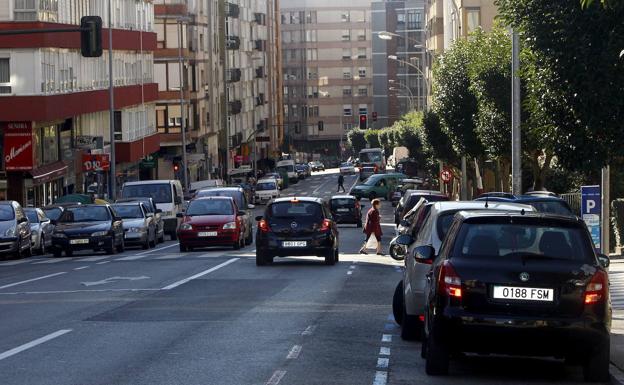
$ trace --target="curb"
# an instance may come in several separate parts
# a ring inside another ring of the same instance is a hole
[[[610,366],[610,371],[612,382],[620,385],[624,385],[624,372],[618,368],[615,364],[611,363]]]

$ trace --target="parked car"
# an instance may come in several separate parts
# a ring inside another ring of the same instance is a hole
[[[390,199],[393,207],[395,207],[404,195],[407,190],[418,190],[422,186],[423,182],[423,178],[407,178],[409,179],[404,179],[399,182],[395,188],[394,192],[392,192]]]
[[[402,290],[400,294],[403,298],[400,318],[401,324],[401,336],[405,339],[420,339],[423,325],[422,321],[425,307],[424,297],[427,275],[430,266],[419,263],[413,263],[414,254],[420,246],[428,245],[433,248],[435,255],[439,253],[442,242],[447,234],[455,214],[460,211],[481,211],[486,210],[512,213],[513,212],[530,212],[534,209],[530,206],[511,203],[493,203],[486,206],[483,202],[468,201],[431,203],[429,212],[417,234],[400,235],[396,240],[396,244],[403,247],[397,255],[407,256],[401,282]]]
[[[311,171],[316,172],[321,171],[325,171],[325,167],[323,163],[319,161],[312,161],[314,162],[310,162],[309,165],[311,169]]]
[[[338,195],[331,197],[329,203],[330,211],[336,223],[345,223],[356,224],[358,228],[362,228],[362,211],[364,207],[356,198],[350,195]]]
[[[608,257],[595,254],[590,235],[583,221],[579,218],[536,213],[461,212],[456,215],[437,257],[432,246],[420,246],[414,256],[414,262],[430,265],[431,270],[425,292],[426,296],[424,338],[422,354],[426,359],[425,369],[428,375],[447,375],[451,355],[464,352],[490,353],[512,355],[558,357],[583,364],[584,380],[595,382],[609,382],[611,307],[609,296]]]
[[[280,196],[280,192],[278,186],[278,182],[274,179],[260,179],[256,184],[256,195],[255,200],[261,204],[264,204],[268,202],[272,199],[279,198]]]
[[[339,259],[339,236],[336,224],[332,219],[330,211],[324,201],[318,198],[305,197],[301,198],[278,198],[268,204],[263,216],[255,217],[258,222],[256,241],[256,265],[262,266],[273,262],[274,257],[299,256],[317,256],[325,259],[325,265],[334,265]]]
[[[148,249],[156,246],[157,240],[157,233],[156,222],[154,218],[154,214],[149,211],[142,202],[129,202],[127,203],[118,203],[111,206],[118,217],[123,220],[124,240],[126,246],[135,245],[139,245],[144,249]]]
[[[265,179],[274,179],[277,181],[278,185],[278,187],[280,190],[284,188],[284,182],[282,176],[278,173],[273,173],[268,173],[262,178]]]
[[[491,197],[480,197],[474,200],[493,202],[513,202],[531,205],[539,212],[547,213],[570,216],[578,216],[572,210],[566,201],[557,197],[541,195],[525,195],[515,196],[511,195],[511,199],[509,196]]]
[[[428,202],[447,201],[449,200],[448,196],[447,196],[439,191],[425,190],[407,190],[403,196],[403,197],[398,203],[395,209],[394,216],[394,221],[397,226],[399,225],[401,220],[405,215],[408,212],[412,209],[421,198],[425,198]]]
[[[68,258],[73,256],[74,251],[89,250],[96,252],[103,250],[108,254],[113,254],[117,252],[123,252],[125,249],[123,223],[121,218],[116,215],[110,205],[87,204],[89,205],[82,205],[67,206],[58,221],[52,222],[56,225],[52,237],[52,250],[55,257],[61,257],[63,250]]]
[[[54,221],[58,220],[64,211],[66,205],[56,204],[52,204],[54,205],[49,205],[42,208],[43,211],[46,217],[53,221]]]
[[[21,205],[15,201],[0,201],[0,255],[9,255],[16,258],[30,257],[32,254],[31,231],[30,225],[27,217]]]
[[[49,218],[47,218],[43,210],[39,208],[25,208],[24,211],[29,220],[31,232],[31,242],[33,251],[40,255],[45,254],[47,249],[52,245],[52,234],[54,230],[54,226]]]
[[[123,198],[116,200],[116,203],[139,202],[143,203],[148,212],[153,214],[153,219],[155,224],[157,237],[157,241],[160,243],[164,243],[165,239],[164,222],[162,216],[162,210],[158,209],[155,204],[153,198]]]
[[[227,246],[237,250],[245,246],[244,231],[244,222],[242,218],[247,214],[243,211],[239,211],[234,199],[229,196],[208,196],[195,198],[191,200],[185,214],[179,213],[182,223],[178,231],[178,235],[180,242],[179,247],[181,252],[191,251],[195,248],[214,246]]]
[[[251,210],[256,206],[249,203],[243,189],[239,187],[225,187],[221,188],[216,188],[197,191],[196,197],[224,196],[233,198],[238,211],[246,213],[242,216],[243,225],[244,239],[245,245],[250,245],[253,241],[253,214]]]
[[[310,176],[311,176],[311,174],[310,167],[306,164],[296,164],[295,167],[300,179],[304,179]]]
[[[353,164],[348,162],[345,162],[340,165],[340,173],[346,175],[352,175],[356,173],[356,172],[355,168]]]
[[[407,177],[403,174],[397,173],[387,173],[385,174],[376,174],[371,176],[364,182],[354,186],[349,193],[357,198],[367,198],[370,200],[377,198],[383,198],[387,199],[399,181]]]

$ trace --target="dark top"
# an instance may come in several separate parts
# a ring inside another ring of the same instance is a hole
[[[341,173],[341,175],[339,175],[338,179],[338,183],[341,184],[345,183],[344,182],[344,177]]]
[[[371,234],[375,234],[378,239],[382,236],[382,232],[380,222],[380,217],[378,209],[371,208],[367,213],[366,220],[366,224],[363,231],[368,237]]]

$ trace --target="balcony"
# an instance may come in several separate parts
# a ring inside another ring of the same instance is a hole
[[[265,98],[265,94],[263,93],[261,93],[255,98],[256,102],[256,106],[261,106],[265,104],[266,103]]]
[[[266,40],[255,40],[255,44],[254,46],[255,50],[264,52],[265,50],[266,52]]]
[[[238,68],[232,68],[227,70],[226,75],[226,80],[228,83],[232,83],[239,82],[241,79],[242,73],[240,69]]]
[[[233,100],[235,101],[230,101],[228,104],[228,113],[229,115],[233,115],[240,114],[242,110],[242,102],[239,100]]]
[[[266,76],[264,68],[264,66],[262,66],[255,69],[255,78],[258,79],[264,78]]]
[[[266,14],[262,13],[254,13],[254,18],[255,22],[259,25],[266,25]]]
[[[240,14],[240,7],[236,4],[226,2],[225,5],[225,11],[226,17],[233,18],[238,18]]]
[[[238,50],[240,47],[240,38],[237,36],[227,36],[226,41],[226,48],[229,50]]]

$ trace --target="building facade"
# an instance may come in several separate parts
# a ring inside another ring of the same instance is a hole
[[[373,122],[372,93],[371,1],[354,0],[340,4],[329,0],[281,0],[282,56],[284,103],[285,151],[309,154],[320,154],[330,159],[340,159],[347,131],[359,125],[359,115],[366,115],[370,126]]]
[[[14,199],[24,204],[41,206],[52,203],[56,198],[67,193],[92,192],[104,195],[110,162],[111,139],[109,133],[109,118],[108,33],[103,33],[104,56],[97,58],[83,58],[80,53],[80,36],[78,32],[0,36],[0,140],[3,156],[0,162],[0,199]],[[155,177],[151,170],[139,170],[140,161],[159,149],[155,120],[155,103],[158,88],[153,79],[153,52],[156,48],[156,35],[153,31],[153,12],[151,0],[112,0],[114,115],[114,136],[118,186],[128,180]],[[108,26],[107,2],[92,0],[69,0],[39,1],[5,0],[0,3],[0,30],[15,30],[78,27],[81,16],[94,15],[102,17],[104,26]]]
[[[403,115],[409,111],[421,111],[426,109],[427,103],[427,83],[424,76],[426,55],[424,36],[424,0],[401,0],[397,1],[380,1],[372,3],[372,35],[373,95],[373,109],[377,114],[377,126],[381,128],[390,126]]]

